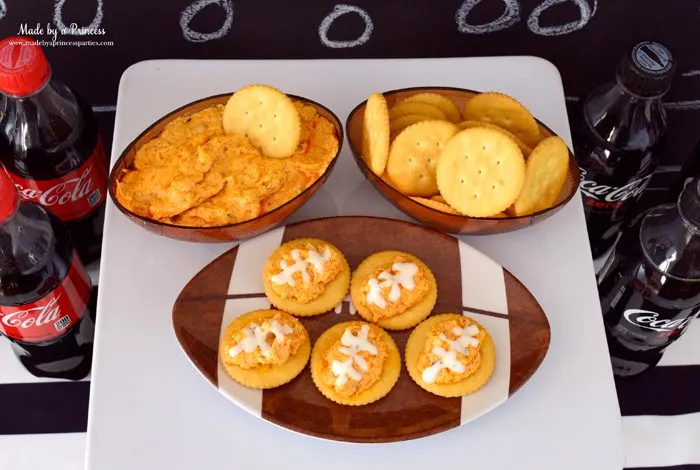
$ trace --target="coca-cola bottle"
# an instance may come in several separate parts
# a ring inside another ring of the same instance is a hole
[[[593,258],[598,258],[606,253],[616,240],[621,226],[634,212],[635,206],[647,185],[665,148],[667,120],[661,99],[669,89],[675,68],[675,63],[669,51],[662,45],[656,42],[644,41],[635,45],[619,64],[616,74],[616,81],[596,88],[583,101],[580,122],[574,132],[574,152],[581,170],[581,190]]]
[[[83,99],[63,84],[52,79],[50,67],[41,49],[35,41],[21,37],[12,37],[0,41],[0,144],[0,163],[5,167],[23,199],[34,201],[44,206],[65,223],[72,235],[76,248],[84,263],[89,263],[100,257],[108,174],[107,162],[92,109]]]
[[[685,332],[688,325],[700,313],[700,179],[694,179],[684,189],[676,203],[660,205],[646,213],[636,224],[625,230],[606,264],[599,275],[598,286],[611,359],[614,373],[620,376],[635,375],[658,363],[665,349]]]
[[[690,155],[685,161],[676,179],[669,189],[666,200],[675,200],[689,181],[696,177],[700,177],[700,142],[698,142],[692,151]]]
[[[91,282],[73,246],[70,234],[59,219],[39,205],[28,201],[21,201],[17,189],[4,171],[0,170],[0,334],[9,339],[16,355],[28,371],[36,376],[78,380],[86,376],[91,369],[94,325],[94,316],[88,305],[91,294]]]

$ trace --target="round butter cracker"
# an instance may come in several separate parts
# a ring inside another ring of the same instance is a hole
[[[362,156],[372,172],[380,176],[384,173],[389,152],[390,138],[390,130],[388,106],[383,95],[379,93],[374,93],[369,96],[365,107],[363,120],[362,143]]]
[[[223,334],[219,347],[219,359],[227,373],[233,380],[248,388],[265,389],[274,388],[289,382],[301,373],[309,360],[311,351],[311,345],[307,330],[297,319],[285,312],[269,309],[262,309],[249,312],[234,319],[228,326]],[[267,364],[251,369],[246,369],[227,362],[226,350],[223,346],[234,333],[253,321],[263,321],[278,314],[282,315],[286,321],[303,331],[305,338],[304,342],[294,355],[290,356],[284,364]]]
[[[440,155],[447,142],[457,131],[457,126],[446,121],[436,121],[432,120],[417,123],[407,127],[395,138],[391,145],[386,170],[389,176],[399,190],[406,194],[414,196],[432,196],[438,193],[438,189],[435,174]]]
[[[410,114],[417,114],[439,120],[446,120],[446,114],[436,106],[431,104],[420,102],[411,102],[403,101],[389,108],[389,118],[393,119]]]
[[[399,116],[390,120],[390,130],[392,135],[395,136],[397,135],[407,127],[413,124],[427,120],[434,119],[429,116],[426,116],[418,114],[405,114],[407,115]]]
[[[465,215],[475,217],[486,217],[505,210],[517,199],[523,185],[525,173],[525,164],[522,153],[516,144],[502,133],[493,129],[479,128],[470,128],[457,133],[447,144],[443,150],[437,165],[436,178],[439,191],[449,205]]]
[[[419,197],[410,197],[415,201],[432,209],[442,212],[455,215],[461,215],[458,211],[453,208],[446,203],[436,199],[434,199],[442,196],[434,196],[430,199]]]
[[[302,238],[289,241],[276,249],[268,258],[262,273],[263,287],[264,292],[272,305],[279,309],[297,316],[311,316],[325,313],[335,308],[347,295],[350,283],[351,273],[346,259],[338,248],[323,240],[311,238]],[[308,242],[327,245],[341,258],[342,270],[335,278],[326,285],[322,295],[306,303],[300,303],[288,298],[283,298],[275,292],[272,286],[272,282],[266,273],[272,270],[272,263],[276,253],[290,243],[301,243]]]
[[[514,134],[527,145],[531,147],[535,146],[540,140],[540,131],[537,122],[532,114],[522,104],[512,97],[502,93],[492,92],[484,92],[473,97],[466,103],[463,114],[465,120],[471,120],[491,123],[509,131]]]
[[[421,93],[417,93],[403,100],[402,102],[420,102],[430,104],[439,108],[445,115],[447,120],[453,123],[459,122],[461,118],[461,112],[455,103],[449,98],[441,94],[429,92],[423,92]]]
[[[474,127],[484,127],[494,129],[500,131],[504,133],[516,143],[521,150],[525,159],[532,152],[532,148],[531,148],[519,139],[516,135],[509,131],[497,125],[493,124],[489,122],[473,121],[463,121],[457,124],[457,126],[461,130]]]
[[[301,133],[301,123],[299,113],[292,100],[285,94],[271,86],[263,85],[249,85],[238,90],[230,97],[225,107],[223,115],[223,126],[226,134],[243,134],[249,139],[251,143],[260,149],[264,156],[275,158],[286,158],[292,156],[299,145]]]
[[[315,343],[311,355],[311,363],[310,367],[313,382],[321,393],[330,400],[343,405],[356,406],[365,405],[376,401],[387,395],[397,382],[401,371],[401,355],[394,341],[388,333],[375,325],[370,324],[370,328],[381,330],[381,337],[386,346],[387,356],[382,367],[382,371],[378,380],[367,389],[354,396],[346,397],[336,393],[334,389],[325,384],[320,377],[323,365],[323,356],[332,345],[341,338],[346,328],[358,324],[365,324],[365,322],[345,322],[337,324],[322,333]]]
[[[367,321],[372,322],[373,314],[361,301],[361,287],[371,274],[378,268],[392,261],[395,257],[400,255],[408,258],[427,274],[430,284],[428,292],[415,304],[400,314],[390,317],[381,318],[375,323],[381,327],[390,330],[403,330],[411,328],[429,316],[437,300],[438,287],[432,271],[418,258],[408,253],[388,250],[374,253],[361,262],[353,274],[350,286],[350,293],[352,302],[360,316]]]
[[[556,136],[552,136],[543,140],[532,152],[526,164],[524,185],[520,194],[513,205],[513,212],[518,216],[530,214],[551,207],[556,201],[565,183],[569,166],[569,149],[562,139]]]
[[[470,318],[468,319],[481,329],[486,332],[486,336],[481,345],[481,363],[475,372],[459,382],[448,384],[425,383],[422,379],[422,375],[417,366],[419,356],[423,352],[427,338],[432,328],[436,325],[447,320],[452,316],[462,317],[458,314],[450,313],[434,315],[419,324],[410,335],[405,348],[405,363],[410,376],[415,383],[425,390],[436,395],[444,397],[461,397],[475,392],[485,385],[491,377],[495,368],[495,347],[493,341],[487,331],[477,322]]]

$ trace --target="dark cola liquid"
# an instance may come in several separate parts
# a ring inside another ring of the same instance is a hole
[[[666,201],[669,202],[675,201],[685,187],[692,179],[700,177],[700,140],[695,146],[691,153],[685,161],[681,170],[666,195]]]
[[[592,253],[594,258],[602,256],[616,241],[621,227],[635,212],[636,206],[651,178],[666,144],[664,134],[666,127],[665,115],[659,100],[645,100],[632,96],[619,86],[611,86],[595,90],[583,105],[583,116],[579,121],[574,137],[575,154],[581,170],[581,191]]]
[[[96,119],[90,106],[78,95],[59,83],[52,83],[34,95],[21,99],[9,99],[4,96],[0,102],[0,161],[10,173],[28,180],[53,180],[79,168],[93,153],[100,143]],[[71,234],[74,244],[83,262],[87,264],[98,259],[101,251],[105,206],[104,202],[86,216],[73,220],[63,220]],[[27,146],[27,133],[31,134],[32,146]]]
[[[598,287],[613,370],[616,375],[623,376],[636,375],[657,364],[668,346],[682,336],[688,325],[698,314],[700,302],[700,238],[695,234],[688,235],[687,227],[680,218],[672,215],[676,211],[676,204],[670,204],[665,210],[655,209],[624,233],[613,254],[600,274]]]
[[[12,240],[14,229],[0,230],[0,307],[4,305],[13,306],[35,302],[50,293],[66,276],[70,268],[73,255],[71,235],[57,218],[34,204],[21,203],[13,222],[22,223],[24,231],[32,231],[32,237],[23,237],[22,243],[31,243],[12,253],[3,251],[17,246],[17,238]],[[8,338],[17,357],[27,370],[35,376],[78,380],[84,378],[90,371],[92,360],[92,353],[94,330],[94,304],[83,313],[80,322],[59,336],[46,341],[34,343]],[[25,253],[26,259],[17,259],[17,252]]]
[[[67,333],[51,341],[38,344],[27,343],[15,341],[11,344],[15,354],[26,369],[33,375],[40,377],[60,378],[70,380],[80,380],[86,377],[91,371],[95,322],[94,312],[95,306],[93,301],[89,309],[84,315],[80,323]]]
[[[614,82],[594,89],[583,101],[578,125],[574,134],[574,151],[581,170],[581,190],[586,217],[589,239],[594,258],[599,258],[613,246],[623,225],[633,217],[637,209],[637,204],[655,171],[659,157],[663,154],[665,145],[666,116],[661,99],[668,91],[677,65],[669,50],[663,45],[653,41],[640,41],[625,54],[616,69]]]

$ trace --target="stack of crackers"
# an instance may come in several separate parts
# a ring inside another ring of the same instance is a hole
[[[527,215],[550,208],[555,204],[564,186],[569,166],[569,151],[562,139],[557,136],[542,138],[539,125],[533,115],[513,97],[497,92],[479,93],[470,98],[462,110],[447,95],[436,92],[417,92],[389,106],[383,94],[374,93],[368,98],[364,113],[362,139],[362,156],[370,170],[396,189],[419,203],[441,212],[458,215],[489,218]]]

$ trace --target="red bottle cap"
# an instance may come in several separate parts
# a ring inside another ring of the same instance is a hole
[[[0,167],[0,223],[4,223],[15,211],[19,202],[19,195],[17,189],[4,168]]]
[[[41,88],[49,80],[51,69],[41,48],[37,42],[29,38],[18,36],[13,36],[0,41],[0,92],[14,96],[26,96],[32,94]]]

